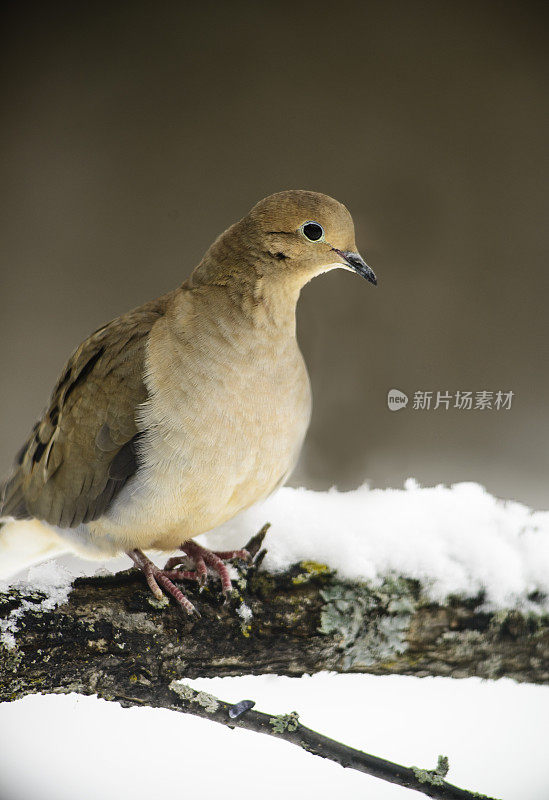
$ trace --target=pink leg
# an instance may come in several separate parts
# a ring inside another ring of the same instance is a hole
[[[219,551],[212,551],[216,556],[224,560],[229,560],[234,558],[238,558],[247,561],[251,560],[250,553],[244,549],[239,550]]]
[[[196,571],[187,573],[186,574],[199,582],[202,586],[205,584],[207,577],[207,567],[201,555],[198,554],[192,557]],[[175,566],[180,565],[184,556],[176,556],[169,558],[164,567],[164,572],[170,573]]]
[[[200,583],[203,587],[205,585],[207,578],[207,569],[205,561],[201,554],[197,553],[193,558]]]
[[[178,580],[188,578],[196,579],[196,573],[192,572],[177,570],[164,571],[159,568],[140,550],[136,549],[127,552],[127,553],[139,569],[141,569],[153,594],[157,600],[161,600],[165,597],[160,586],[161,586],[169,593],[188,614],[193,614],[200,616],[198,611],[178,587],[173,584],[171,578]]]
[[[174,556],[167,560],[165,564],[163,569],[166,570],[171,570],[180,565],[182,561],[182,557],[180,556]]]
[[[226,596],[230,595],[232,590],[232,586],[228,570],[222,559],[233,558],[231,557],[250,558],[246,550],[232,551],[213,552],[191,540],[182,545],[181,549],[195,561],[198,574],[203,574],[202,569],[206,570],[206,565],[211,567],[220,577],[223,591]]]
[[[180,581],[185,580],[192,580],[199,581],[199,577],[197,572],[193,571],[177,569],[169,570],[164,568],[160,571],[164,574],[163,575],[173,581],[174,580]]]

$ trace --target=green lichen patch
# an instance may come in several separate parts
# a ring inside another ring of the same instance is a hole
[[[170,605],[169,597],[165,596],[159,600],[151,594],[147,596],[146,600],[148,605],[152,608],[156,610],[163,610]]]
[[[22,654],[14,643],[11,647],[5,644],[0,641],[0,648],[2,663],[2,668],[9,672],[15,673],[23,658]]]
[[[439,755],[438,758],[437,765],[434,770],[428,770],[413,766],[411,768],[417,780],[421,783],[427,783],[433,785],[440,785],[444,784],[444,780],[449,770],[449,760],[447,756]]]
[[[205,692],[195,690],[186,684],[178,681],[172,681],[169,688],[176,693],[180,697],[188,702],[195,703],[203,707],[206,712],[213,713],[219,709],[219,700],[210,694]]]
[[[297,585],[308,583],[313,579],[320,577],[326,577],[333,573],[332,572],[329,567],[325,564],[309,560],[299,562],[299,573],[292,578],[292,584]]]
[[[195,698],[195,702],[202,706],[208,713],[212,713],[216,711],[219,707],[219,703],[216,698],[212,695],[208,693],[204,692],[198,692]]]
[[[343,653],[343,665],[345,669],[364,667],[372,664],[390,661],[407,649],[406,637],[417,602],[410,582],[397,577],[389,577],[378,587],[345,583],[333,584],[321,590],[320,595],[325,602],[321,610],[319,632],[334,637]]]
[[[485,636],[480,632],[476,630],[466,630],[459,631],[445,631],[439,636],[439,641],[451,645],[452,651],[456,658],[466,660],[474,657],[478,647],[485,643]]]
[[[449,760],[447,756],[443,755],[438,755],[437,766],[435,770],[438,774],[445,778],[449,771]]]
[[[269,718],[269,722],[275,733],[282,733],[285,731],[294,731],[298,728],[299,722],[299,716],[297,712],[293,711],[288,714]]]
[[[516,640],[522,638],[536,635],[540,633],[543,635],[547,627],[549,620],[549,615],[545,612],[539,613],[530,610],[526,614],[516,609],[503,609],[495,612],[490,621],[490,633],[500,639],[511,639]]]

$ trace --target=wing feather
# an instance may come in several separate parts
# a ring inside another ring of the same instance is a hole
[[[73,353],[55,387],[45,414],[34,427],[27,441],[18,453],[13,474],[3,487],[0,497],[0,517],[37,518],[61,527],[73,527],[101,516],[125,484],[137,470],[139,461],[138,444],[142,432],[137,429],[136,412],[147,397],[144,375],[145,349],[150,330],[165,310],[169,294],[114,320],[95,332]]]

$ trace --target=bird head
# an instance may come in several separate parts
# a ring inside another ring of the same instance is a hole
[[[265,266],[272,272],[288,271],[299,276],[305,282],[318,275],[336,268],[341,268],[357,272],[373,284],[377,283],[374,273],[357,251],[352,217],[345,206],[329,196],[312,191],[292,190],[274,194],[260,201],[250,212],[249,219],[263,248]]]
[[[300,190],[289,190],[270,195],[254,206],[248,215],[225,231],[214,243],[193,275],[193,282],[223,284],[232,281],[260,280],[264,284],[290,287],[298,290],[315,276],[337,268],[353,271],[375,285],[377,281],[374,273],[357,251],[352,217],[345,206],[329,196],[315,192]]]

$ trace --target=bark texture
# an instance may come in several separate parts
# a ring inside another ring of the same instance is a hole
[[[457,678],[472,676],[494,679],[503,676],[534,683],[549,683],[549,620],[546,616],[524,615],[515,610],[493,613],[482,610],[482,597],[454,599],[441,606],[424,601],[419,583],[401,578],[388,577],[380,588],[338,580],[325,566],[310,561],[297,564],[283,574],[274,575],[259,570],[259,559],[251,566],[240,565],[232,605],[222,606],[218,584],[212,583],[201,592],[191,582],[185,590],[202,615],[201,619],[188,618],[173,603],[161,608],[151,596],[140,573],[133,569],[116,575],[75,580],[67,602],[53,609],[43,609],[43,595],[12,588],[0,594],[0,628],[7,629],[15,613],[11,646],[0,645],[0,701],[13,700],[30,693],[74,691],[119,701],[140,696],[138,688],[164,685],[185,678],[271,673],[296,676],[321,670],[382,674],[439,675]]]

